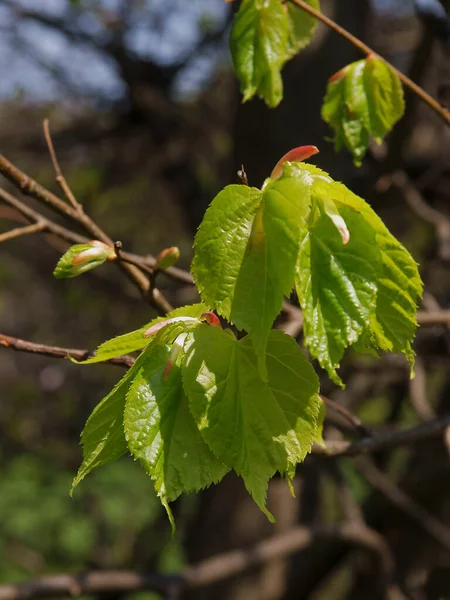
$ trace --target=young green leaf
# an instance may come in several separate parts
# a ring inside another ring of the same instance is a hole
[[[414,356],[411,346],[416,327],[417,298],[421,294],[422,286],[416,263],[407,251],[390,233],[368,204],[348,190],[344,185],[333,181],[328,175],[316,167],[305,164],[297,164],[294,169],[299,173],[307,173],[312,180],[311,194],[313,207],[308,230],[303,239],[298,260],[295,285],[304,314],[305,344],[336,383],[343,384],[335,372],[346,348],[355,345],[404,353],[412,365]],[[340,227],[338,217],[342,220]]]
[[[309,451],[317,433],[317,421],[319,413],[318,380],[314,371],[293,339],[279,331],[272,331],[269,336],[266,359],[268,378],[267,383],[261,379],[257,366],[257,359],[250,336],[238,341],[233,336],[217,328],[199,326],[192,334],[192,342],[187,350],[186,359],[182,364],[183,383],[194,419],[204,439],[215,455],[242,476],[247,488],[260,508],[272,519],[265,506],[268,481],[276,471],[291,477],[297,463],[303,460]]]
[[[334,383],[343,384],[335,371],[344,353],[345,348],[355,343],[360,336],[375,309],[376,297],[376,266],[380,260],[375,241],[375,233],[360,215],[349,208],[343,207],[340,212],[350,232],[349,244],[343,244],[341,236],[328,216],[320,213],[302,241],[296,276],[296,288],[304,315],[304,326],[305,342],[311,353],[328,372]]]
[[[94,356],[84,361],[80,361],[79,364],[91,364],[105,361],[118,356],[143,349],[149,344],[152,338],[146,337],[144,335],[149,328],[168,319],[183,316],[198,318],[209,308],[203,303],[199,303],[194,305],[184,306],[176,309],[168,313],[166,317],[158,317],[154,319],[149,323],[138,329],[116,337],[106,341],[97,348]]]
[[[240,7],[234,21],[230,37],[230,49],[235,71],[240,81],[244,102],[252,98],[255,94],[264,99],[268,106],[275,107],[281,101],[283,87],[280,71],[287,58],[287,46],[290,32],[286,13],[282,3],[278,0],[242,0]]]
[[[290,293],[294,284],[294,274],[302,232],[306,226],[305,219],[308,213],[310,198],[307,183],[300,178],[291,177],[290,166],[286,163],[283,176],[266,184],[262,191],[242,185],[227,186],[213,201],[208,209],[197,233],[192,271],[203,300],[239,328],[250,332],[259,357],[263,357],[267,337],[274,320],[281,309],[283,296]],[[264,372],[263,360],[260,366]]]
[[[296,54],[310,43],[317,26],[317,19],[302,10],[290,1],[286,3],[288,19],[289,33],[287,51],[288,59]],[[321,10],[319,0],[305,0],[308,4],[317,10]]]
[[[145,358],[128,391],[124,419],[125,431],[129,449],[133,456],[140,461],[146,471],[155,482],[155,488],[168,513],[173,527],[173,520],[168,503],[176,499],[181,493],[196,492],[222,479],[228,469],[215,457],[202,438],[189,410],[188,402],[182,387],[180,364],[174,364],[166,380],[164,375],[171,349],[156,342],[145,353]]]
[[[123,417],[126,395],[132,381],[142,362],[142,357],[139,358],[112,390],[94,409],[87,421],[81,436],[81,442],[83,446],[83,461],[72,484],[71,494],[76,486],[94,469],[118,458],[127,452],[127,446],[124,433],[124,421]]]
[[[346,147],[353,155],[355,164],[360,165],[372,136],[379,144],[404,113],[404,101],[402,85],[397,74],[385,61],[375,55],[371,55],[365,59],[350,64],[330,78],[325,99],[322,108],[322,117],[333,129],[335,133],[334,141],[336,150]]]
[[[392,235],[382,221],[366,202],[351,192],[341,184],[333,183],[333,191],[334,199],[340,210],[344,206],[350,207],[359,213],[373,229],[375,233],[375,239],[380,256],[379,266],[377,276],[377,296],[376,309],[367,328],[368,335],[371,339],[372,346],[382,350],[403,353],[413,366],[414,360],[414,353],[411,346],[417,326],[416,314],[417,308],[417,299],[422,296],[423,286],[416,263],[404,246]]]
[[[114,249],[97,240],[84,244],[78,244],[70,247],[64,255],[60,259],[57,264],[53,274],[57,278],[70,278],[75,277],[97,267],[107,261],[114,260],[116,257]]]

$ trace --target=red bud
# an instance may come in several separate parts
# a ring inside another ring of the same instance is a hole
[[[222,326],[220,320],[217,316],[216,314],[211,311],[207,311],[207,312],[202,313],[200,318],[206,321],[209,325],[222,328]]]
[[[272,180],[280,177],[283,173],[283,164],[286,162],[299,162],[305,160],[319,152],[318,148],[315,146],[308,145],[310,146],[301,146],[293,149],[286,153],[278,162],[274,168],[272,172],[270,177]]]

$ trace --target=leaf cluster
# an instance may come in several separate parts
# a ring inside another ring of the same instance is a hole
[[[296,464],[304,459],[317,435],[321,419],[321,401],[318,395],[318,380],[313,369],[293,339],[279,331],[271,331],[266,348],[267,379],[263,380],[258,370],[256,354],[250,337],[239,340],[230,331],[208,325],[199,319],[206,307],[201,304],[177,309],[191,320],[177,321],[169,315],[166,325],[148,340],[141,329],[118,339],[114,355],[136,348],[139,334],[145,349],[124,377],[93,411],[82,433],[83,462],[73,484],[73,488],[92,470],[129,452],[139,461],[150,476],[173,525],[173,519],[169,505],[182,493],[197,491],[219,481],[231,468],[242,477],[247,488],[260,508],[272,519],[265,506],[268,481],[277,471],[290,479],[294,474]],[[115,341],[111,341],[98,349],[96,358],[100,360],[111,355]]]

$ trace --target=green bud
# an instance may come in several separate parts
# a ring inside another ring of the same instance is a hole
[[[78,276],[102,264],[106,261],[115,260],[116,256],[115,252],[113,248],[97,240],[94,240],[86,244],[78,244],[70,247],[66,253],[61,257],[53,273],[56,278],[69,278]]]
[[[156,261],[155,268],[161,270],[167,269],[175,264],[178,260],[180,256],[180,251],[178,247],[170,247],[161,251],[157,256]]]

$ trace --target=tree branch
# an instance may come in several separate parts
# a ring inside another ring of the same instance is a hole
[[[27,226],[15,228],[0,235],[0,243],[13,239],[24,236],[39,232],[44,230],[46,226],[44,222],[40,221],[33,224]]]
[[[143,574],[131,571],[93,571],[78,575],[64,574],[51,575],[19,584],[0,585],[0,600],[28,600],[40,598],[70,597],[84,595],[111,594],[125,594],[142,590],[155,591],[169,597],[176,595],[184,589],[198,588],[230,578],[246,571],[251,568],[297,552],[309,546],[311,542],[320,539],[338,539],[351,546],[355,546],[374,554],[379,560],[383,578],[388,582],[393,568],[393,560],[387,544],[379,534],[361,524],[344,523],[338,526],[308,527],[299,526],[286,533],[265,540],[249,548],[230,551],[212,557],[184,569],[177,574],[171,575]]]
[[[289,0],[294,4],[320,21],[348,41],[365,55],[376,54],[370,47],[325,15],[311,6],[304,0]],[[443,108],[440,104],[419,86],[403,73],[396,68],[383,58],[388,65],[396,72],[403,84],[409,88],[413,92],[424,102],[448,125],[450,125],[450,114],[447,109]]]
[[[40,344],[17,338],[0,333],[0,346],[18,351],[49,356],[55,358],[67,359],[69,357],[73,358],[79,361],[85,360],[94,356],[94,352],[88,350],[68,348]],[[104,362],[128,368],[131,367],[135,360],[132,356],[124,355],[106,361]]]
[[[410,445],[442,437],[447,427],[450,427],[450,415],[424,423],[408,429],[386,433],[379,433],[372,437],[367,437],[353,442],[345,441],[326,441],[326,449],[319,446],[314,446],[312,452],[316,455],[329,456],[333,457],[338,456],[356,456],[362,454],[368,454],[394,448],[405,445]]]

